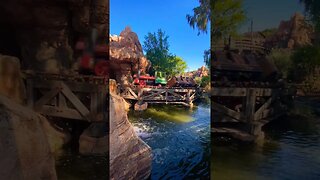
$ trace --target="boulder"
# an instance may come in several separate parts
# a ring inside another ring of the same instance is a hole
[[[11,56],[2,55],[0,54],[0,94],[1,94],[11,99],[20,104],[22,104],[25,100],[26,96],[26,92],[20,71],[20,61],[18,58]]]
[[[0,95],[0,142],[0,175],[1,179],[47,179],[52,180],[57,179],[55,168],[54,158],[48,142],[47,136],[41,123],[47,120],[44,117],[18,104],[4,96]]]
[[[92,123],[88,128],[84,130],[79,139],[79,152],[82,154],[90,155],[91,154],[99,154],[103,155],[107,153],[109,149],[109,145],[108,140],[109,142],[109,137],[107,134],[107,123]]]
[[[110,93],[110,115],[110,148],[109,152],[110,158],[110,179],[145,179],[149,177],[151,172],[151,164],[152,160],[151,155],[151,148],[146,144],[136,135],[133,127],[128,120],[127,113],[125,107],[125,101],[123,98],[112,93]]]

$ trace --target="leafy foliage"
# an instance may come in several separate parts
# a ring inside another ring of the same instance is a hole
[[[204,61],[208,69],[210,70],[211,58],[211,51],[209,50],[205,50],[204,53]]]
[[[211,36],[213,41],[217,41],[222,38],[230,35],[234,35],[238,29],[238,28],[246,19],[245,13],[242,7],[243,7],[243,0],[212,0],[211,3],[212,14],[211,21],[212,26],[211,31]]]
[[[317,67],[320,67],[320,46],[313,46],[307,45],[309,46],[302,47],[296,50],[293,54],[291,58],[292,60],[292,65],[289,70],[288,76],[291,80],[299,82],[303,81],[306,77],[312,75]]]
[[[315,27],[315,28],[319,33],[320,31],[320,1],[318,0],[300,0],[305,6],[305,10],[307,15],[313,23]]]
[[[273,49],[268,56],[268,59],[272,60],[273,62],[281,73],[282,73],[283,77],[286,78],[288,74],[289,68],[291,65],[291,52],[290,50],[282,49]]]
[[[194,8],[193,11],[193,15],[191,15],[187,14],[186,17],[191,27],[193,28],[197,27],[199,31],[198,30],[198,34],[203,33],[207,33],[208,25],[210,21],[210,12],[211,14],[210,5],[210,0],[199,0],[200,6]]]
[[[167,75],[172,76],[179,74],[184,72],[187,67],[186,63],[182,58],[172,54],[169,51],[169,45],[168,40],[169,36],[167,36],[165,32],[160,29],[155,33],[151,33],[149,32],[145,38],[143,48],[146,53],[146,57],[151,61],[152,65],[151,72],[149,73],[154,74],[155,71],[161,71],[166,73]]]
[[[208,76],[203,76],[201,79],[200,87],[201,85],[201,87],[205,87],[209,85],[210,81],[210,77]]]
[[[211,23],[210,29],[211,41],[211,47],[213,47],[214,43],[219,41],[224,37],[231,35],[235,35],[236,31],[240,24],[244,22],[246,18],[244,11],[242,8],[243,4],[243,0],[199,0],[200,6],[193,8],[193,15],[187,14],[186,17],[189,24],[193,29],[196,28],[198,29],[198,35],[201,33],[207,33],[209,24]],[[206,50],[204,53],[204,61],[210,69],[210,51]]]

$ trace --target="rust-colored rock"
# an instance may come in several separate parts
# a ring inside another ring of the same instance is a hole
[[[131,31],[130,27],[126,27],[124,31],[121,32],[119,37],[115,35],[109,37],[110,45],[110,54],[111,66],[112,70],[115,74],[115,78],[118,82],[126,84],[126,81],[129,81],[130,77],[133,72],[137,74],[139,68],[142,74],[144,72],[149,68],[151,64],[149,60],[147,60],[143,53],[142,47],[139,41],[137,34]]]
[[[306,23],[305,18],[304,16],[299,13],[295,13],[289,21],[282,21],[280,24],[276,33],[270,37],[269,36],[266,40],[266,45],[271,48],[271,47],[278,48],[287,48],[291,49],[299,47],[310,44],[312,43],[314,36],[314,31],[312,27]]]
[[[110,179],[118,180],[119,179],[145,179],[149,177],[151,172],[151,164],[152,160],[151,155],[151,148],[147,145],[136,135],[134,130],[127,117],[127,113],[125,107],[125,100],[119,96],[112,93],[110,95],[110,156]]]

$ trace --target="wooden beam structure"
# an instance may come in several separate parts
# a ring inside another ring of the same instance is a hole
[[[141,88],[137,86],[132,86],[134,87],[126,87],[124,90],[121,94],[121,96],[125,99],[138,101],[140,104],[144,102],[152,104],[179,104],[187,106],[192,106],[192,102],[198,97],[198,94],[197,89],[193,88],[176,88],[160,87],[162,88],[156,87],[147,87]]]
[[[104,112],[107,111],[107,99],[108,89],[107,82],[100,77],[91,76],[91,77],[78,75],[77,77],[67,76],[68,77],[49,74],[32,75],[26,73],[25,77],[28,97],[27,102],[29,107],[33,108],[37,112],[44,115],[63,118],[93,122],[97,122],[106,121],[107,117],[105,117]]]

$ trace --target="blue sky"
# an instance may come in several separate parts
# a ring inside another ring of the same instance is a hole
[[[210,48],[210,38],[209,33],[197,35],[198,31],[191,28],[188,24],[186,18],[186,14],[191,14],[193,8],[199,5],[198,0],[110,0],[110,33],[119,35],[122,30],[127,26],[130,26],[133,31],[137,33],[137,34],[142,45],[145,38],[144,37],[149,32],[155,32],[160,28],[165,31],[169,38],[170,52],[182,57],[187,63],[190,70],[194,70],[204,65],[203,56],[203,51]]]
[[[189,69],[187,70],[194,70],[204,65],[203,58],[203,54],[204,50],[209,49],[210,43],[210,34],[205,34],[197,35],[198,31],[191,28],[188,24],[186,18],[186,14],[192,14],[192,9],[200,4],[197,0],[110,0],[110,33],[119,35],[122,30],[127,26],[130,26],[133,31],[136,32],[140,40],[143,45],[144,37],[148,32],[155,32],[160,28],[166,32],[169,37],[170,51],[178,56],[182,57],[187,62]],[[254,22],[253,30],[255,31],[278,26],[281,20],[288,20],[295,12],[299,12],[303,13],[303,7],[299,2],[299,0],[244,0],[244,6],[248,19],[252,18]],[[248,30],[250,20],[249,20],[239,29],[243,32]]]
[[[244,0],[244,8],[246,12],[248,18],[247,23],[242,26],[241,29],[242,32],[247,31],[250,26],[250,19],[253,19],[254,24],[253,25],[253,30],[256,31],[262,30],[266,28],[274,27],[278,27],[279,23],[283,20],[289,20],[292,15],[296,12],[300,12],[302,15],[304,12],[304,7],[300,2],[299,4],[299,0]]]

